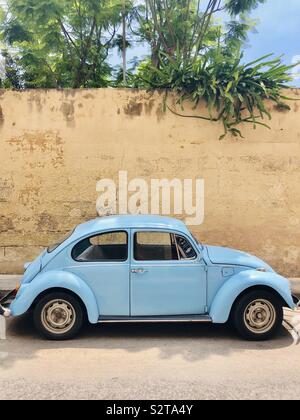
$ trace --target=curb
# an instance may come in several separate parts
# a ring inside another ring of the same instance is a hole
[[[288,280],[290,280],[292,288],[293,293],[298,294],[300,294],[300,278],[291,278]]]
[[[5,291],[3,292],[9,291],[14,289],[18,283],[20,283],[22,276],[23,275],[6,275],[0,274],[0,291]]]

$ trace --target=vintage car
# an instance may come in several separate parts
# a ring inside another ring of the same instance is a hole
[[[282,324],[284,307],[295,308],[288,280],[279,275],[265,262],[247,253],[227,248],[201,244],[192,235],[182,221],[167,217],[142,215],[136,216],[124,215],[100,217],[79,225],[61,241],[51,246],[31,263],[27,265],[20,287],[8,297],[15,295],[9,307],[1,306],[2,313],[18,316],[32,309],[35,327],[45,338],[59,340],[73,338],[79,331],[86,318],[91,324],[109,322],[179,322],[224,323],[230,320],[240,335],[246,339],[259,340],[268,339],[274,335]]]

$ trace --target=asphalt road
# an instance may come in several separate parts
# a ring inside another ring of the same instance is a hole
[[[90,326],[85,327],[78,339],[66,342],[51,342],[40,339],[32,326],[30,316],[26,316],[8,321],[8,339],[0,342],[0,399],[186,399],[278,399],[300,399],[300,345],[294,346],[293,341],[288,332],[283,329],[277,338],[269,342],[257,343],[242,341],[228,328],[222,326],[171,324],[113,324]]]

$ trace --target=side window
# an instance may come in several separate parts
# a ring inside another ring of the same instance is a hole
[[[143,260],[145,261],[150,260],[178,260],[178,255],[175,240],[174,234],[163,232],[144,231],[135,233],[134,238],[134,259],[139,261]]]
[[[179,235],[175,235],[176,242],[180,259],[194,259],[197,257],[197,253],[196,252],[188,240],[184,237]]]
[[[90,262],[93,261],[126,261],[128,257],[128,237],[127,232],[123,231],[117,231],[113,232],[110,232],[97,235],[87,238],[81,241],[75,245],[72,251],[72,258],[78,261]]]

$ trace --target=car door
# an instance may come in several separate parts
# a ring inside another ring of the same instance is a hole
[[[206,310],[206,266],[199,253],[188,238],[184,235],[169,231],[135,229],[131,232],[132,254],[130,269],[131,311],[132,316],[186,315],[197,314],[204,314]]]
[[[129,316],[130,311],[129,306],[129,268],[130,264],[129,249],[130,236],[128,230],[120,230],[116,231],[109,231],[88,237],[80,241],[74,246],[71,255],[72,265],[66,269],[76,274],[86,282],[92,290],[96,298],[99,310],[100,316]]]

